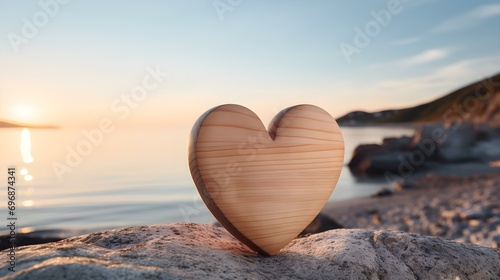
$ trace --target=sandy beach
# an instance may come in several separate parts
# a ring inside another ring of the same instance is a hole
[[[404,190],[395,192],[389,196],[368,198],[328,203],[322,212],[347,228],[381,229],[402,231],[432,236],[496,248],[500,248],[500,174],[486,174],[473,176],[443,176],[429,175],[403,183]]]

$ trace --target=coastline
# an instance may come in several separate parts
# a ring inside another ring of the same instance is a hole
[[[18,123],[10,122],[0,121],[0,129],[19,128],[40,129],[58,129],[61,128],[55,125],[31,125]]]
[[[455,175],[441,175],[430,174],[414,177],[398,184],[402,191],[393,191],[389,196],[359,198],[328,202],[320,212],[347,228],[358,228],[372,230],[395,230],[432,236],[496,248],[500,248],[500,174],[494,173],[487,173],[480,175],[459,176]],[[18,245],[42,244],[92,232],[91,230],[72,231],[59,229],[36,231],[18,235]],[[8,245],[3,242],[7,237],[1,235],[2,245]]]

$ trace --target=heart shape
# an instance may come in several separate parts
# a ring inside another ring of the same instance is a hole
[[[314,218],[326,203],[335,187],[343,165],[344,143],[340,129],[334,118],[321,108],[311,105],[299,105],[288,108],[277,114],[270,124],[268,132],[256,114],[243,106],[229,104],[216,107],[208,111],[200,117],[193,127],[188,150],[191,175],[204,202],[215,217],[230,233],[253,250],[264,255],[274,255],[298,235]]]

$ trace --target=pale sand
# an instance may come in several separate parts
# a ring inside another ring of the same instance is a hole
[[[482,175],[462,177],[454,176],[426,176],[415,180],[411,182],[414,188],[394,193],[392,196],[375,198],[358,199],[338,202],[332,202],[326,205],[322,212],[335,220],[347,228],[356,228],[397,230],[434,236],[486,246],[500,248],[500,174],[487,174]]]

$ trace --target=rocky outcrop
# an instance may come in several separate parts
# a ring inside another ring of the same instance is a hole
[[[494,249],[401,232],[375,231],[356,229],[334,230],[294,240],[276,256],[270,257],[258,256],[243,245],[222,228],[213,226],[187,223],[134,227],[94,233],[53,243],[21,247],[17,252],[16,273],[9,272],[5,266],[0,270],[1,279],[184,279],[456,279],[500,279],[500,252]]]
[[[410,154],[411,147],[411,138],[407,137],[404,137],[400,139],[391,138],[382,140],[385,142],[381,145],[377,144],[369,144],[361,145],[356,148],[348,165],[351,171],[356,174],[382,174],[387,171],[392,172],[398,172],[398,169],[402,161],[407,161]]]
[[[381,145],[375,144],[361,145],[356,148],[348,165],[353,174],[383,174],[391,172],[404,177],[408,174],[426,168],[435,168],[440,165],[472,162],[483,166],[488,169],[489,163],[500,160],[500,128],[467,124],[459,124],[449,127],[439,124],[424,126],[416,130],[412,137],[392,138],[384,139]]]
[[[461,88],[433,101],[408,108],[393,109],[370,113],[369,112],[357,111],[349,113],[337,119],[340,126],[357,126],[402,123],[439,123],[443,122],[485,124],[492,126],[500,126],[500,73],[493,76],[471,84]]]

